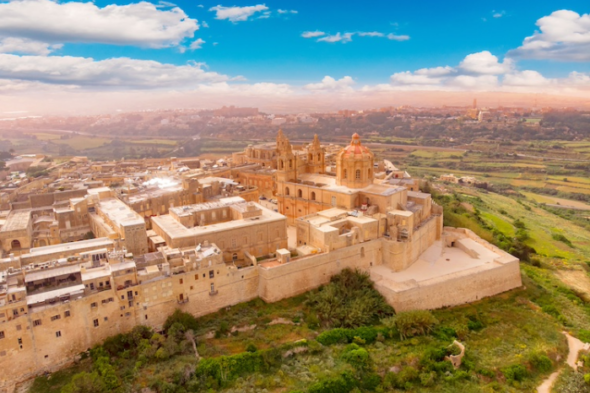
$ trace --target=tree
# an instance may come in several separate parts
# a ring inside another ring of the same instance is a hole
[[[61,389],[60,393],[100,393],[105,392],[105,386],[101,378],[97,372],[88,373],[86,372],[82,372],[73,376],[71,382],[66,385]]]

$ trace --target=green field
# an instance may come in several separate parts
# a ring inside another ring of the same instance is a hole
[[[81,150],[92,149],[103,146],[104,144],[112,142],[111,140],[106,138],[81,136],[74,136],[74,137],[66,139],[53,140],[52,142],[58,144],[64,144],[69,146],[77,150]]]

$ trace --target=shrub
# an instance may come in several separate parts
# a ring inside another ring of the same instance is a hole
[[[527,376],[527,371],[525,367],[523,365],[519,364],[509,366],[501,370],[507,380],[510,381],[515,381],[520,382],[526,378]]]
[[[585,330],[581,329],[580,331],[579,329],[578,335],[577,335],[580,340],[586,343],[590,343],[590,330]]]
[[[429,334],[438,322],[431,312],[424,310],[416,310],[412,311],[398,313],[395,317],[395,325],[400,335],[400,339],[403,340],[410,337]]]
[[[393,310],[379,293],[374,288],[368,274],[357,270],[344,269],[341,273],[332,277],[331,282],[316,291],[312,291],[307,297],[306,303],[316,312],[323,325],[352,328],[376,323],[381,318],[393,314]]]
[[[183,326],[185,331],[190,330],[196,331],[198,328],[198,324],[197,320],[193,315],[189,313],[183,312],[177,309],[174,313],[167,318],[164,324],[164,330],[167,332],[173,324],[178,323]]]
[[[529,361],[532,367],[541,373],[545,373],[551,370],[553,366],[551,361],[549,357],[545,354],[539,353],[535,353],[530,356]]]
[[[97,372],[88,373],[86,372],[82,372],[73,376],[71,382],[64,386],[60,391],[60,393],[101,393],[106,391],[105,386],[101,378]]]
[[[249,343],[246,348],[247,353],[248,352],[252,352],[252,353],[257,351],[257,347],[254,344],[250,343]]]
[[[323,379],[311,385],[308,390],[309,393],[348,393],[353,390],[356,386],[356,380],[349,372],[345,372],[335,377]]]

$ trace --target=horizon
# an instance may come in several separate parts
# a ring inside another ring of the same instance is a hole
[[[413,4],[396,4],[380,1],[361,7],[351,1],[314,4],[289,1],[220,3],[98,1],[94,3],[73,1],[59,3],[48,0],[16,0],[0,3],[0,103],[5,113],[18,111],[34,115],[60,114],[68,115],[185,107],[209,109],[223,105],[256,106],[267,112],[314,112],[402,105],[440,106],[442,102],[457,106],[475,96],[485,106],[521,106],[541,98],[546,106],[586,108],[590,105],[590,15],[583,1],[552,1],[539,5],[527,0],[516,4],[501,0],[487,5],[458,0],[452,7],[432,1]]]

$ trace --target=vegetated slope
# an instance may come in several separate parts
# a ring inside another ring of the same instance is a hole
[[[335,276],[330,284],[308,294],[271,304],[256,300],[195,320],[192,316],[177,312],[167,321],[163,332],[157,333],[140,326],[129,334],[115,336],[93,350],[74,367],[36,380],[30,392],[133,392],[148,388],[155,392],[359,392],[382,391],[441,392],[479,392],[486,391],[529,392],[556,367],[557,359],[565,358],[566,346],[561,330],[567,327],[579,334],[581,326],[590,326],[587,305],[554,278],[545,268],[523,265],[525,287],[468,305],[430,312],[392,314],[365,274],[347,271]],[[445,356],[455,353],[454,339],[466,345],[466,355],[460,368],[455,370]],[[369,302],[373,307],[368,310],[362,307],[363,300]]]

